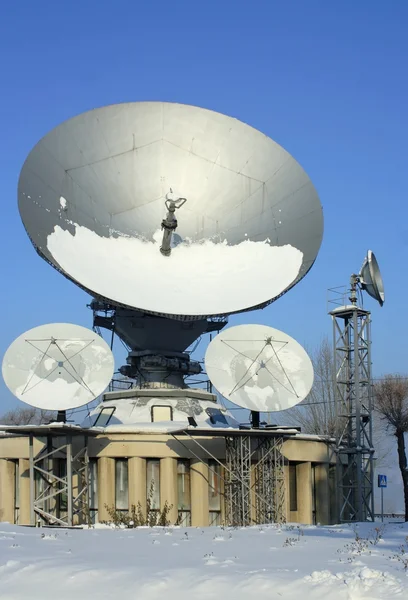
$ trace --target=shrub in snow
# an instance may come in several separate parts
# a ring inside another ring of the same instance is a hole
[[[152,507],[153,502],[154,486],[152,482],[146,504],[146,513],[144,513],[142,506],[140,502],[136,505],[131,505],[130,511],[125,511],[117,510],[114,505],[104,505],[107,511],[110,519],[106,521],[101,522],[115,527],[126,528],[135,528],[141,526],[147,526],[151,527],[158,526],[166,527],[170,525],[169,514],[173,507],[166,500],[162,509],[158,510]],[[174,525],[179,525],[178,518]]]

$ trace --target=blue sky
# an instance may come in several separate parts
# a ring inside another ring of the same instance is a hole
[[[405,278],[408,244],[407,202],[408,76],[408,3],[404,1],[355,0],[207,1],[101,1],[88,0],[64,2],[22,0],[3,4],[0,14],[0,150],[2,225],[0,244],[3,314],[0,341],[0,356],[19,333],[44,322],[61,321],[91,326],[91,313],[86,307],[88,296],[62,277],[37,256],[21,224],[17,208],[17,181],[22,164],[33,145],[54,126],[78,113],[107,104],[126,101],[161,100],[195,104],[234,116],[263,131],[283,146],[302,164],[318,191],[325,212],[325,237],[316,264],[306,278],[295,288],[267,309],[230,318],[231,325],[245,322],[264,323],[282,329],[310,348],[332,330],[327,311],[327,288],[348,283],[350,273],[358,269],[368,248],[375,250],[386,285],[386,303],[382,310],[368,297],[364,305],[373,311],[373,373],[408,372],[406,346],[408,335],[405,313],[408,284]],[[0,413],[18,404],[0,382]]]

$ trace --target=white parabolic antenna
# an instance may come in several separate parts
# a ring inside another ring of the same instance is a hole
[[[114,370],[114,361],[112,353],[108,345],[99,335],[88,329],[77,325],[64,323],[52,323],[33,328],[20,336],[8,347],[3,360],[2,373],[6,385],[15,396],[26,403],[41,409],[60,411],[79,407],[92,401],[104,391],[111,380]]]
[[[266,412],[281,411],[292,407],[302,401],[308,394],[312,387],[314,376],[312,363],[304,348],[295,340],[279,330],[264,325],[241,325],[229,328],[217,335],[208,346],[205,358],[205,363],[208,376],[219,393],[232,402],[251,411]]]
[[[377,260],[374,254],[371,250],[368,250],[367,255],[361,268],[359,276],[359,280],[362,288],[382,306],[383,306],[385,299],[384,286],[381,274]]]
[[[198,107],[162,102],[137,102],[103,107],[79,115],[58,126],[44,137],[30,153],[21,172],[18,189],[19,209],[26,230],[38,253],[60,272],[96,297],[114,305],[181,320],[191,320],[243,311],[266,306],[298,283],[314,264],[321,243],[323,230],[322,208],[316,191],[306,173],[291,155],[269,137],[236,119]]]

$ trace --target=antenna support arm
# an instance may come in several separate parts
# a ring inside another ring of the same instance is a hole
[[[170,256],[171,252],[171,245],[172,235],[178,225],[175,215],[175,210],[184,205],[187,200],[186,198],[179,198],[175,199],[169,196],[173,196],[172,190],[170,190],[170,194],[167,194],[165,204],[168,211],[166,217],[162,220],[161,227],[163,231],[163,235],[162,244],[159,251],[165,256]]]
[[[357,286],[359,282],[359,278],[356,274],[352,274],[350,278],[350,294],[349,299],[352,304],[355,305],[357,304]]]

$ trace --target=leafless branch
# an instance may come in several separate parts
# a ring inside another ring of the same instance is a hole
[[[43,410],[32,407],[28,407],[26,408],[17,408],[6,413],[0,417],[0,424],[7,425],[36,425],[48,423],[56,419],[56,413],[51,411]]]
[[[333,382],[333,366],[334,362],[332,346],[327,338],[323,338],[318,346],[315,350],[309,351],[314,370],[314,383],[310,393],[304,401],[296,407],[286,411],[285,416],[292,424],[301,426],[303,432],[318,435],[328,435],[334,438],[338,425],[335,414],[335,398]]]

